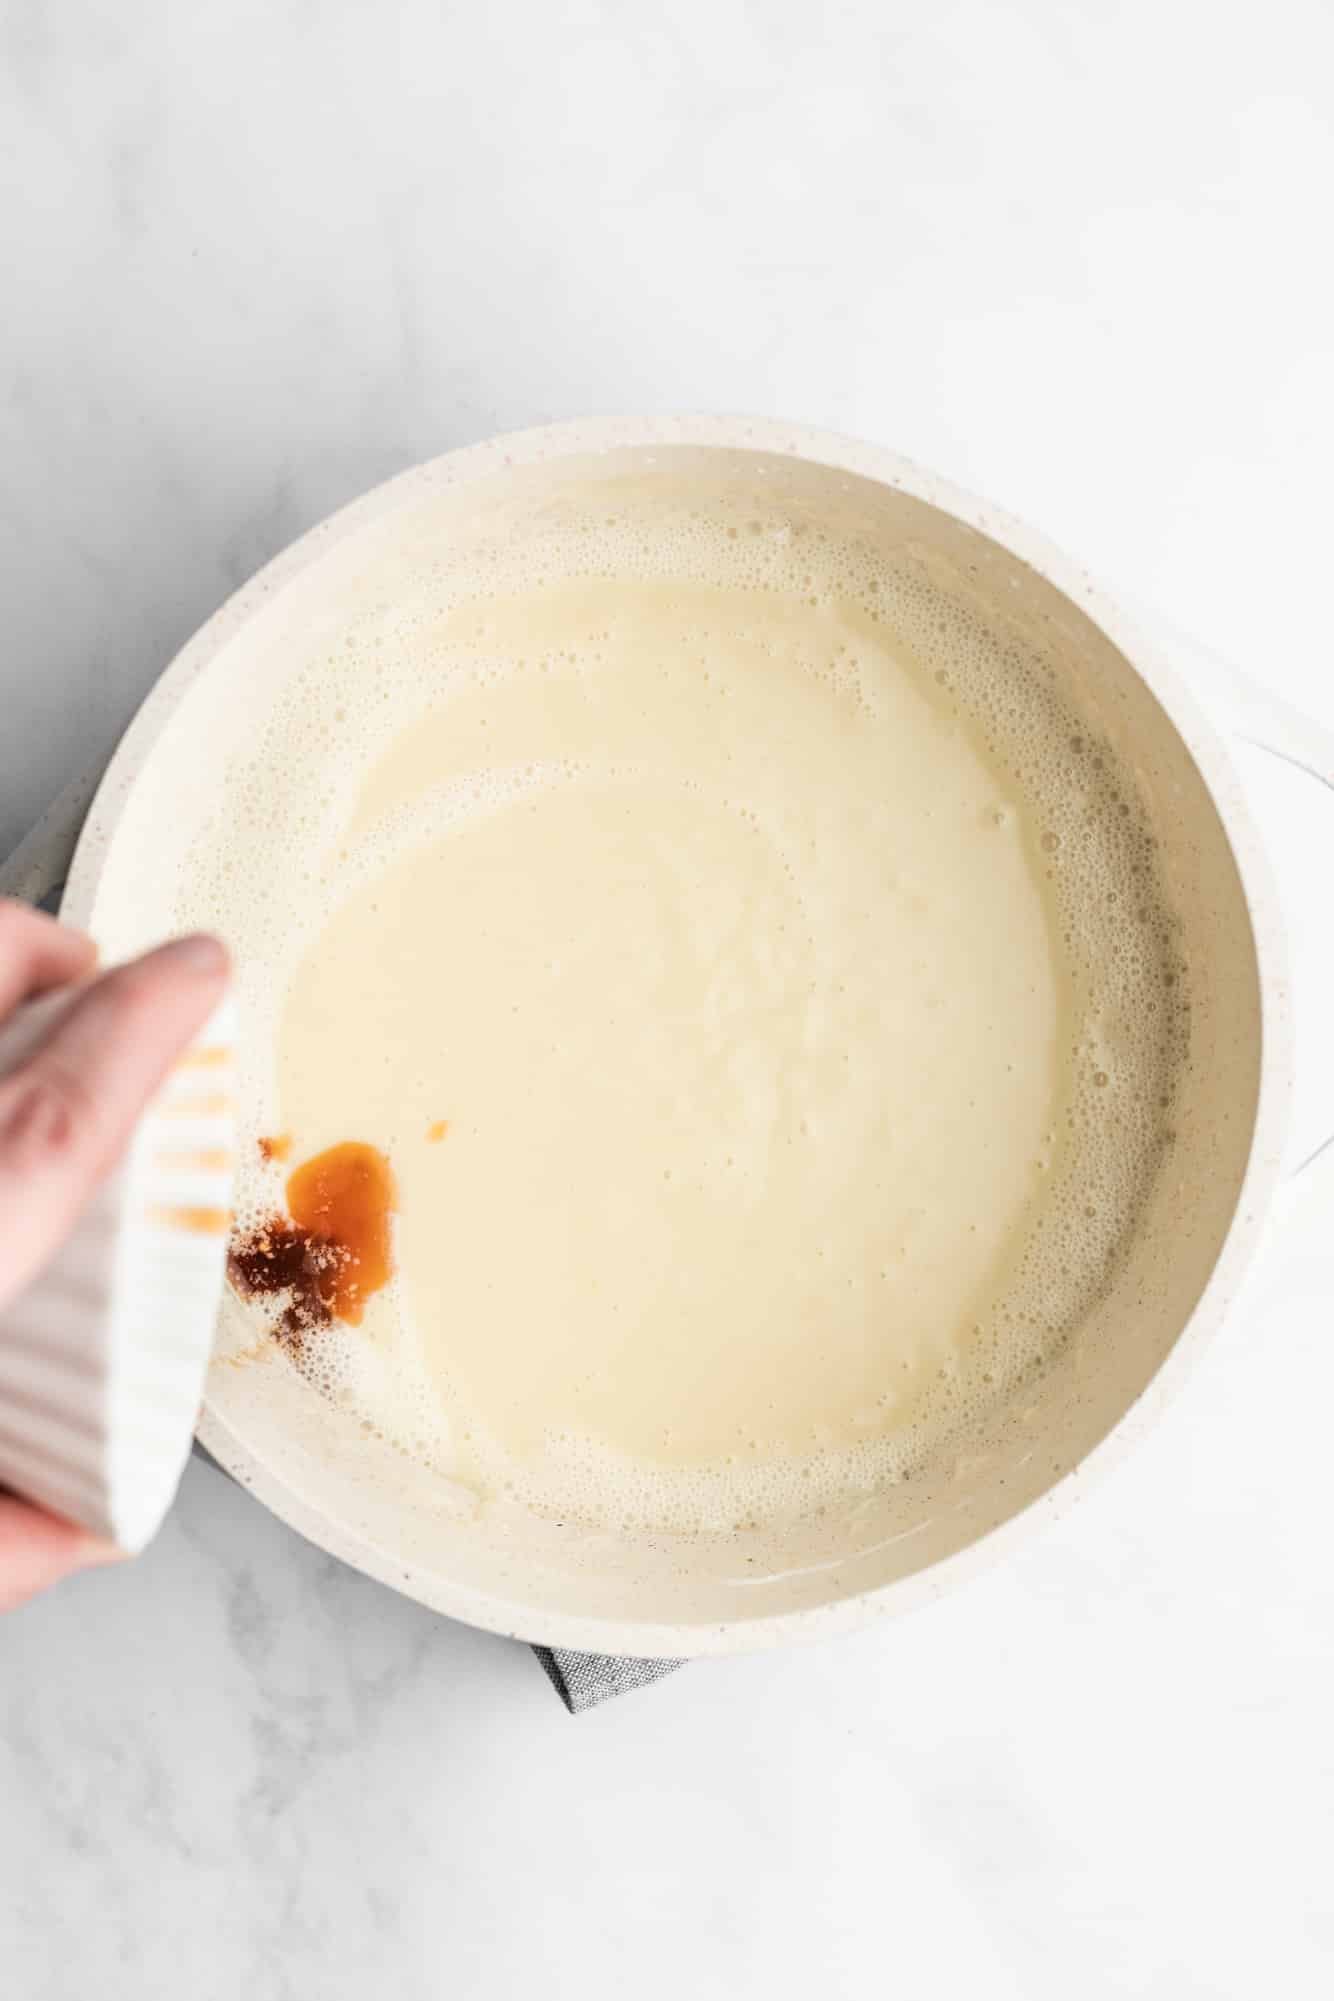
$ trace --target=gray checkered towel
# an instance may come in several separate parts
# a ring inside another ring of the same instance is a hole
[[[569,1711],[576,1714],[609,1698],[656,1681],[683,1665],[681,1661],[670,1659],[635,1659],[578,1653],[570,1650],[536,1646],[532,1649]]]

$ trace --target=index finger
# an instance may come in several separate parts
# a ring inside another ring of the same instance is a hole
[[[209,937],[179,940],[100,977],[86,986],[27,1059],[0,1081],[0,1299],[15,1295],[67,1234],[94,1186],[117,1161],[146,1102],[220,999],[229,967],[223,946]]]
[[[0,1020],[24,999],[82,977],[95,964],[96,948],[87,936],[15,901],[0,898]]]

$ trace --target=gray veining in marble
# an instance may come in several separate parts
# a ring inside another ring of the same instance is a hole
[[[1276,0],[1258,16],[1197,1],[951,0],[939,6],[500,0],[495,4],[0,0],[0,265],[8,280],[0,338],[0,849],[9,847],[68,775],[107,746],[163,663],[224,594],[300,529],[402,464],[498,429],[594,409],[746,407],[880,438],[1030,515],[1099,570],[1334,721],[1327,616],[1334,280],[1323,246],[1334,163],[1334,18],[1324,0]],[[802,1653],[705,1665],[572,1721],[525,1650],[444,1623],[318,1555],[205,1466],[193,1466],[165,1534],[138,1565],[81,1579],[0,1624],[0,1991],[18,2001],[341,2001],[600,1997],[994,1996],[997,2001],[1316,2001],[1334,1988],[1331,1507],[1325,1429],[1334,1398],[1326,1217],[1283,1245],[1161,1432],[1083,1510],[1005,1569],[902,1624]]]

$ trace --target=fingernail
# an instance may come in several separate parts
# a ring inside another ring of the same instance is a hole
[[[208,934],[200,933],[174,940],[160,949],[160,956],[183,970],[202,977],[222,977],[229,969],[229,961],[226,949],[218,939]]]

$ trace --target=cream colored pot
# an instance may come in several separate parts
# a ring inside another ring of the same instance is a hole
[[[738,419],[656,419],[572,423],[454,452],[395,479],[306,535],[239,592],[180,654],[142,707],[99,789],[77,850],[64,908],[113,950],[128,949],[166,927],[192,841],[206,816],[228,812],[224,767],[282,650],[271,643],[284,621],[355,587],[362,556],[391,544],[423,506],[474,522],[490,506],[595,481],[637,459],[674,455],[682,473],[706,486],[749,454],[748,470],[799,492],[804,506],[937,549],[1056,649],[1090,709],[1136,773],[1152,814],[1193,980],[1193,1063],[1184,1091],[1173,1172],[1161,1178],[1130,1257],[1076,1340],[1021,1402],[1002,1411],[963,1456],[836,1521],[746,1546],[652,1542],[534,1524],[442,1521],[427,1476],[377,1457],[352,1421],[316,1396],[279,1355],[263,1368],[214,1367],[200,1424],[201,1441],[236,1478],[319,1546],[438,1610],[492,1630],[607,1653],[689,1656],[757,1647],[837,1630],[922,1600],[1057,1512],[1150,1420],[1226,1310],[1258,1241],[1278,1175],[1289,1075],[1287,999],[1273,895],[1228,756],[1192,696],[1119,607],[1032,531],[887,452],[831,437]]]

